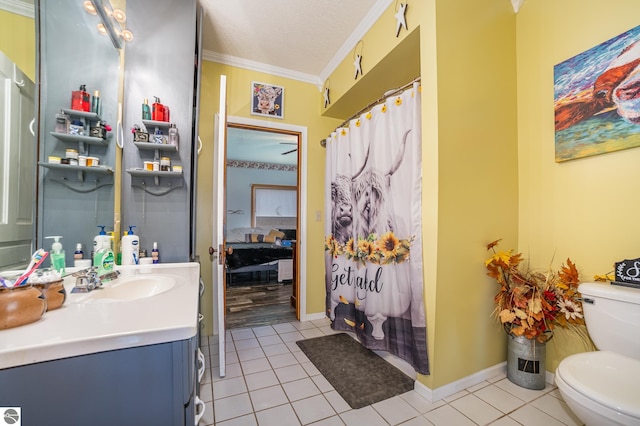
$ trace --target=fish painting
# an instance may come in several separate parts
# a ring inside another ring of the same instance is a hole
[[[556,154],[557,162],[640,146],[640,26],[617,37],[607,41],[554,67]]]

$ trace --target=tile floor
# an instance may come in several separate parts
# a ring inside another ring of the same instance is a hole
[[[432,403],[414,391],[353,411],[295,344],[297,340],[334,333],[326,320],[286,323],[227,331],[226,355],[227,359],[227,375],[220,379],[218,358],[219,350],[217,336],[202,337],[202,349],[207,361],[207,368],[201,384],[200,397],[207,407],[199,426],[219,425],[224,426],[256,425],[265,426],[311,425],[322,426],[344,425],[351,426],[403,425],[412,426],[422,425],[471,426],[475,425],[514,426],[523,425],[528,426],[581,425],[580,421],[574,416],[563,401],[556,387],[548,384],[544,390],[538,391],[527,390],[513,384],[502,374],[442,400]]]

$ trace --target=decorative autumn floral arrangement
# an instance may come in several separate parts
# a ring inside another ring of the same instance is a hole
[[[567,258],[567,266],[562,265],[560,271],[556,272],[550,270],[544,274],[523,267],[521,253],[513,254],[513,250],[505,251],[495,251],[500,239],[487,244],[487,249],[493,251],[493,255],[485,261],[488,275],[496,280],[501,289],[494,298],[496,305],[495,314],[508,333],[517,336],[522,336],[543,343],[551,339],[555,325],[566,327],[572,325],[584,325],[580,295],[577,289],[579,282],[579,275],[575,265]]]
[[[341,255],[346,255],[347,259],[353,260],[364,265],[368,262],[382,265],[394,263],[401,263],[409,258],[412,239],[398,239],[393,232],[388,232],[377,238],[374,233],[365,238],[359,237],[356,243],[352,237],[346,243],[342,244],[331,235],[326,238],[325,245],[325,249],[334,257]]]

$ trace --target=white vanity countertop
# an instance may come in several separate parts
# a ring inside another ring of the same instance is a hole
[[[62,307],[46,313],[36,322],[0,331],[0,369],[57,359],[126,348],[157,344],[188,339],[196,335],[198,324],[198,303],[200,271],[198,263],[173,263],[138,266],[116,266],[121,273],[120,278],[128,278],[137,275],[142,278],[157,275],[176,278],[176,284],[171,289],[151,297],[107,303],[77,303],[88,294],[70,293],[75,284],[75,278],[68,276],[65,280],[67,299]],[[102,290],[94,290],[91,294]],[[126,285],[136,285],[132,282]]]

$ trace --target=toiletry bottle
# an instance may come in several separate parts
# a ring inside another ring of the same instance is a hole
[[[164,117],[163,117],[165,122],[170,122],[170,109],[168,106],[164,105],[163,104],[164,112],[163,110]]]
[[[82,249],[82,245],[81,243],[77,243],[76,247],[76,251],[74,253],[74,266],[78,266],[77,263],[78,260],[82,260],[84,256],[83,250]]]
[[[58,133],[67,133],[69,132],[69,128],[70,120],[69,116],[64,113],[64,111],[59,111],[61,112],[56,114],[56,119],[55,132]]]
[[[178,130],[175,124],[176,123],[171,123],[168,131],[169,137],[168,135],[169,144],[174,145],[175,145],[178,150],[179,141],[179,137]]]
[[[133,233],[133,228],[136,226],[129,226],[129,230],[127,234],[123,237],[122,242],[122,260],[121,258],[122,265],[137,265],[139,258],[139,237]]]
[[[91,110],[91,96],[86,90],[86,85],[82,84],[78,91],[72,91],[71,109],[79,111],[90,112]]]
[[[143,103],[142,106],[142,119],[145,120],[151,120],[151,112],[150,107],[148,103],[148,99],[145,98]]]
[[[93,255],[95,256],[99,249],[103,248],[107,249],[111,248],[111,237],[104,231],[105,225],[99,225],[100,230],[99,234],[94,237],[93,248]],[[93,265],[96,266],[98,265]]]
[[[98,251],[97,258],[98,256],[97,263],[94,259],[94,264],[97,268],[97,273],[99,277],[101,277],[112,272],[114,268],[114,255],[112,250],[108,248],[104,248]]]
[[[66,274],[65,273],[65,252],[62,245],[59,240],[63,237],[61,236],[50,236],[44,238],[50,239],[54,239],[54,243],[52,244],[51,257],[51,267],[57,271],[62,275]]]
[[[154,97],[155,99],[154,103],[152,105],[152,120],[157,121],[164,121],[164,113],[165,109],[163,104],[162,106],[160,99],[158,97]]]
[[[157,246],[157,242],[155,242],[153,243],[152,256],[152,261],[154,264],[159,263],[159,252]]]
[[[91,111],[92,112],[98,115],[100,114],[100,92],[96,89],[92,98]]]

